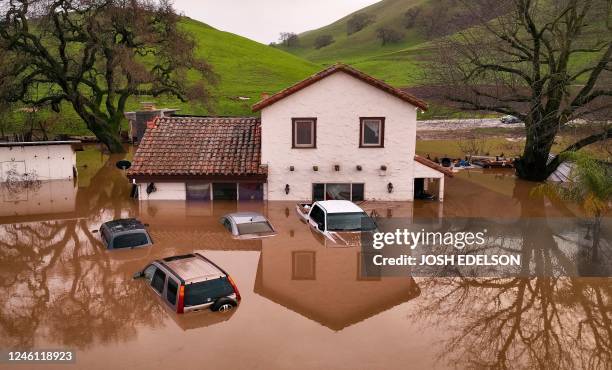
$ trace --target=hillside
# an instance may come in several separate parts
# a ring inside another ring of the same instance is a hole
[[[190,19],[185,19],[182,23],[183,28],[195,37],[198,45],[198,56],[202,57],[209,62],[220,77],[220,82],[214,94],[218,101],[212,113],[220,115],[240,115],[251,114],[250,106],[258,100],[262,92],[270,92],[277,91],[306,77],[317,71],[318,66],[312,63],[288,53],[231,33],[220,31],[203,23]],[[191,103],[184,106],[186,113],[202,114],[206,113],[204,107]],[[237,96],[250,97],[250,101],[238,101]]]
[[[179,108],[181,114],[210,115],[252,115],[250,106],[259,100],[262,92],[275,92],[312,74],[319,69],[317,65],[286,52],[228,32],[224,32],[189,18],[181,20],[181,26],[195,38],[198,47],[197,54],[211,64],[215,72],[219,77],[219,84],[212,91],[214,102],[210,110],[200,102],[183,103],[175,99],[144,97],[132,97],[128,103],[127,110],[138,109],[141,101],[155,102],[158,107]],[[61,113],[51,131],[55,133],[67,133],[83,135],[92,135],[69,105],[63,104]],[[23,126],[29,117],[22,113],[15,113],[15,120]],[[239,100],[238,96],[252,98],[249,100]],[[45,113],[39,113],[43,119]],[[198,78],[194,73],[193,78]]]
[[[384,0],[350,14],[327,26],[299,34],[299,45],[290,47],[279,46],[279,48],[316,63],[325,65],[340,61],[348,63],[389,83],[398,86],[407,86],[417,84],[421,76],[421,69],[419,65],[419,56],[427,52],[427,43],[431,40],[451,34],[459,29],[471,27],[470,17],[464,16],[457,0]],[[383,45],[376,32],[381,28],[393,30],[401,36],[400,40]],[[349,24],[355,16],[370,17],[370,23],[362,29],[349,35]],[[334,42],[321,48],[316,48],[316,39],[325,35],[333,36]],[[495,15],[495,10],[491,10],[491,17]],[[450,24],[455,24],[455,29],[450,28]]]

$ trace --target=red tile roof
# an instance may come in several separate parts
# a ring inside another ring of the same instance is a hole
[[[389,85],[383,81],[375,78],[344,64],[339,63],[330,67],[311,76],[304,80],[262,100],[251,107],[254,111],[258,111],[274,103],[331,75],[337,72],[344,72],[375,87],[399,98],[423,110],[427,110],[427,104],[423,101],[419,99],[407,92]]]
[[[442,166],[437,163],[425,158],[418,155],[415,155],[414,160],[424,165],[444,174],[450,177],[453,177],[454,175],[451,169]]]
[[[250,176],[265,177],[268,169],[260,164],[261,142],[261,127],[259,118],[249,117],[187,117],[173,116],[171,117],[157,118],[146,131],[134,156],[132,166],[127,173],[129,177],[156,176]]]

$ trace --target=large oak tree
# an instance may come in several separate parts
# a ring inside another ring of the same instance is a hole
[[[478,0],[461,2],[469,11],[468,15],[475,26],[437,43],[437,51],[429,68],[429,82],[439,86],[443,96],[463,109],[494,112],[516,116],[525,123],[526,143],[523,154],[517,161],[517,173],[521,178],[538,181],[546,178],[557,167],[560,160],[558,156],[551,161],[549,155],[558,133],[569,123],[578,119],[586,119],[593,127],[597,121],[597,132],[574,143],[560,152],[578,150],[592,143],[612,137],[612,128],[608,122],[612,106],[611,61],[612,53],[611,0]],[[492,11],[503,15],[491,20],[490,15]]]
[[[216,81],[210,65],[195,56],[195,42],[179,28],[179,18],[168,1],[126,0],[1,0],[0,5],[0,48],[2,52],[0,70],[1,100],[26,104],[35,107],[49,106],[56,111],[70,105],[94,134],[112,152],[124,151],[119,139],[120,126],[129,98],[136,95],[147,96],[171,95],[183,101],[192,98],[201,98],[205,103],[209,101],[208,86]],[[189,83],[188,71],[196,71],[202,76],[197,83]]]

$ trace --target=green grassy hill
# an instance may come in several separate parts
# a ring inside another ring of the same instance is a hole
[[[404,86],[416,84],[420,77],[420,71],[417,55],[430,38],[422,32],[423,25],[418,24],[407,28],[405,14],[411,9],[419,8],[422,13],[432,11],[432,2],[437,0],[384,0],[346,16],[330,25],[314,30],[305,32],[299,35],[299,45],[291,48],[279,47],[284,50],[321,65],[326,65],[341,61],[350,64],[391,84],[398,86]],[[350,35],[346,34],[348,21],[356,14],[368,14],[375,20],[363,29]],[[393,29],[403,34],[403,38],[400,42],[383,45],[377,37],[377,29],[382,27]],[[314,41],[321,35],[331,35],[335,41],[330,45],[317,49]],[[448,9],[451,13],[456,10]]]
[[[319,67],[315,64],[286,52],[228,32],[223,32],[197,21],[190,19],[185,19],[182,23],[183,28],[196,38],[198,45],[197,54],[209,62],[220,77],[220,82],[213,94],[218,100],[212,112],[207,112],[204,107],[195,103],[190,103],[182,106],[174,105],[184,109],[184,113],[202,114],[211,113],[222,115],[244,115],[251,114],[250,106],[258,101],[262,92],[274,92],[286,87],[316,72]],[[237,100],[237,96],[250,97],[250,101],[243,101]]]
[[[262,92],[274,92],[286,87],[316,72],[319,66],[287,52],[251,40],[228,32],[224,32],[189,18],[184,18],[179,25],[194,37],[197,43],[197,55],[203,58],[212,65],[215,72],[219,77],[219,84],[212,89],[213,102],[210,110],[202,102],[194,101],[183,103],[173,98],[132,97],[128,103],[127,110],[138,109],[142,101],[155,102],[158,107],[169,108],[179,108],[181,114],[207,115],[252,115],[251,106],[259,100]],[[66,133],[80,135],[92,135],[82,121],[68,104],[63,104],[57,122],[50,131],[54,133]],[[17,131],[21,131],[19,126],[27,125],[28,114],[16,112],[10,119],[17,123]],[[44,118],[49,114],[41,111],[38,118]],[[250,97],[250,100],[240,100],[239,97]],[[199,78],[194,74],[192,78]]]

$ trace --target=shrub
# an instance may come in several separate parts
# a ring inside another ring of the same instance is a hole
[[[380,39],[383,46],[392,43],[396,43],[404,39],[404,34],[394,29],[386,27],[382,27],[377,29],[377,38]]]
[[[322,35],[317,37],[314,44],[316,49],[320,49],[331,44],[335,41],[332,35],[326,34],[327,35]]]
[[[279,41],[283,46],[288,47],[293,47],[298,45],[299,43],[299,39],[298,35],[292,32],[282,32],[280,35]]]
[[[354,15],[348,20],[347,25],[347,34],[350,35],[360,31],[366,27],[370,24],[374,22],[375,18],[373,15],[369,15],[364,13],[359,13]]]

